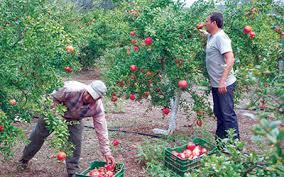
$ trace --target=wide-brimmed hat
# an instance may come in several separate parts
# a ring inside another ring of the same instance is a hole
[[[107,88],[105,84],[100,80],[96,80],[94,81],[90,84],[86,86],[86,89],[88,93],[92,96],[92,98],[96,100],[97,99],[100,97],[101,97],[105,95],[107,91]]]

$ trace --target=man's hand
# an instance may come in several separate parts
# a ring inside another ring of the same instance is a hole
[[[115,160],[113,156],[111,155],[105,155],[105,159],[107,164],[114,164],[115,162]]]
[[[225,81],[221,80],[219,81],[218,90],[219,94],[224,94],[228,91],[227,90],[226,86]]]
[[[198,30],[201,34],[203,38],[206,38],[207,37],[209,33],[205,30],[201,29],[198,29]]]
[[[53,100],[53,104],[51,105],[51,109],[55,110],[56,108],[56,107],[61,103],[55,100]]]

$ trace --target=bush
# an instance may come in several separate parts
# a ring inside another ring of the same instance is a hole
[[[54,144],[57,150],[61,149],[67,140],[68,131],[63,120],[55,115],[47,112],[47,108],[50,106],[50,102],[46,103],[43,98],[45,94],[51,93],[54,90],[63,85],[62,76],[69,76],[64,71],[65,66],[72,67],[75,71],[79,69],[80,65],[76,60],[78,52],[77,46],[83,42],[77,37],[80,36],[83,41],[84,32],[78,30],[77,25],[84,24],[78,16],[80,15],[73,10],[73,6],[65,2],[41,0],[35,1],[25,1],[17,0],[13,1],[1,1],[0,20],[1,18],[0,35],[0,78],[1,82],[0,89],[0,125],[5,127],[0,133],[0,152],[4,155],[11,155],[11,148],[14,144],[16,139],[23,137],[22,131],[14,126],[14,122],[19,120],[30,122],[35,115],[47,115],[50,122],[49,129],[57,132],[55,138],[58,143]],[[75,53],[69,53],[65,51],[66,45],[73,45],[75,49]],[[58,108],[58,114],[62,113],[62,109]]]

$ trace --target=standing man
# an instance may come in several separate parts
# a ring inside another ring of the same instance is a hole
[[[223,16],[220,12],[215,12],[211,15],[207,17],[205,25],[207,32],[206,61],[206,67],[209,75],[213,98],[214,106],[213,110],[214,114],[217,118],[217,123],[216,138],[222,139],[227,137],[227,129],[234,129],[235,133],[235,138],[239,139],[239,134],[238,123],[236,114],[234,110],[234,94],[236,78],[233,73],[233,66],[235,61],[230,39],[226,33],[222,30],[223,26]]]
[[[68,127],[70,135],[69,140],[75,147],[74,151],[72,156],[67,157],[66,161],[66,165],[68,177],[75,177],[75,173],[79,171],[79,161],[81,152],[81,148],[82,134],[83,128],[82,119],[86,117],[93,117],[93,121],[94,125],[101,151],[104,156],[107,163],[110,164],[114,164],[114,159],[111,153],[109,145],[108,133],[104,110],[103,105],[101,98],[106,93],[107,89],[105,85],[102,81],[97,80],[88,85],[75,81],[69,81],[65,82],[63,87],[52,93],[51,96],[54,102],[54,106],[61,104],[65,105],[67,109],[63,117],[68,121],[77,121],[78,123],[70,125]],[[45,122],[43,118],[39,118],[38,122],[36,126],[33,130],[29,138],[30,142],[24,149],[23,154],[20,160],[20,166],[23,168],[27,168],[29,162],[40,149],[43,144],[45,140],[51,133],[46,126]]]

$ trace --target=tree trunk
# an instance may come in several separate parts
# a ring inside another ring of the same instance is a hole
[[[171,115],[169,119],[168,128],[168,130],[160,129],[157,128],[153,129],[153,132],[156,134],[166,135],[170,135],[173,134],[176,129],[176,122],[177,114],[179,106],[179,105],[181,94],[180,92],[177,92],[175,98],[170,100],[171,102]]]

